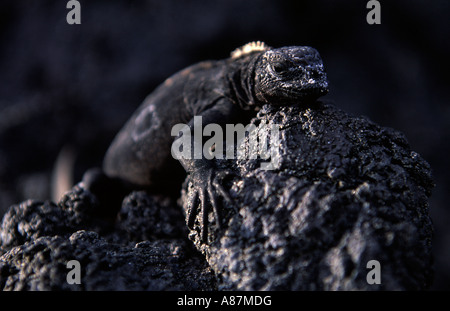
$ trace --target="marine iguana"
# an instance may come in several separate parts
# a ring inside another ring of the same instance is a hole
[[[117,135],[106,153],[103,164],[103,171],[93,170],[87,172],[83,179],[83,185],[94,193],[106,192],[104,198],[114,194],[123,195],[119,188],[131,190],[138,188],[149,189],[165,185],[171,187],[170,182],[175,176],[177,169],[176,161],[171,157],[171,146],[175,138],[171,136],[171,130],[174,125],[180,123],[187,124],[192,131],[194,127],[193,116],[202,116],[203,126],[213,123],[222,125],[236,123],[244,118],[250,119],[258,108],[265,104],[276,105],[307,105],[328,92],[328,84],[322,60],[319,54],[314,48],[306,46],[292,46],[277,48],[272,48],[259,41],[249,43],[233,51],[229,58],[222,60],[206,61],[190,66],[170,77],[149,95]],[[206,242],[208,221],[208,213],[211,207],[217,224],[220,228],[218,196],[231,203],[231,199],[222,185],[223,179],[229,172],[218,173],[212,160],[203,159],[183,159],[179,160],[186,173],[190,174],[195,191],[189,202],[189,210],[186,216],[188,227],[192,228],[196,218],[199,202],[202,214],[201,223],[201,239]]]

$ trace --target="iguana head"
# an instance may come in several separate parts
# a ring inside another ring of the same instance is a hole
[[[328,83],[322,60],[318,52],[313,48],[306,46],[291,46],[273,49],[268,49],[260,55],[255,66],[255,83],[254,90],[257,100],[263,103],[273,104],[296,104],[314,100],[328,93]]]

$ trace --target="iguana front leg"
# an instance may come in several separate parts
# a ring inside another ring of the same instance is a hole
[[[208,229],[209,225],[208,220],[208,215],[211,208],[214,215],[216,225],[219,229],[222,227],[222,223],[220,215],[220,210],[221,206],[218,199],[220,195],[228,204],[233,204],[233,201],[228,193],[223,186],[222,183],[224,177],[231,173],[222,171],[218,174],[216,168],[210,167],[197,167],[194,172],[190,176],[194,189],[193,195],[188,200],[187,223],[188,227],[192,230],[197,216],[200,210],[201,216],[200,224],[201,230],[200,235],[203,242],[207,242]]]
[[[201,221],[200,225],[201,229],[200,235],[203,242],[207,242],[208,228],[208,215],[211,207],[213,212],[216,224],[221,229],[220,208],[218,197],[222,197],[228,204],[233,204],[231,197],[222,185],[225,177],[232,174],[230,171],[223,171],[218,172],[213,160],[208,160],[203,153],[202,137],[198,132],[200,129],[203,134],[203,129],[206,125],[214,123],[223,126],[234,114],[235,105],[225,99],[221,99],[209,108],[201,113],[201,125],[198,124],[198,118],[194,118],[181,132],[177,139],[186,139],[186,135],[190,136],[191,151],[189,156],[178,159],[186,171],[189,175],[194,188],[193,195],[189,198],[186,218],[188,227],[192,229],[199,211],[201,212]],[[193,153],[197,150],[197,154]]]

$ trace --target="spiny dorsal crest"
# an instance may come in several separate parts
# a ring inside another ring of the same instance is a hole
[[[272,48],[268,46],[263,42],[261,41],[254,41],[249,43],[248,43],[238,48],[231,52],[231,58],[235,59],[254,52],[261,51],[266,51]]]

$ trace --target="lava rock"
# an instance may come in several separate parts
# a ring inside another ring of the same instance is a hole
[[[182,241],[168,241],[160,240],[152,242],[146,241],[138,243],[133,247],[124,246],[108,243],[96,233],[91,231],[77,231],[67,238],[58,236],[48,237],[42,237],[12,249],[0,258],[0,287],[4,290],[171,290],[201,290],[213,288],[214,282],[214,277],[205,264],[197,257],[189,257],[188,246]],[[77,260],[81,265],[80,284],[69,284],[66,279],[69,271],[66,264],[72,260]]]
[[[243,146],[247,145],[252,136],[271,129],[265,125],[278,124],[280,129],[278,155],[279,167],[273,170],[261,169],[262,160],[251,147],[247,159],[217,160],[217,166],[221,169],[234,172],[236,176],[224,182],[235,203],[233,207],[224,200],[221,213],[222,229],[216,228],[212,211],[209,216],[208,244],[201,240],[201,216],[200,212],[189,235],[199,250],[205,254],[208,262],[219,278],[219,289],[260,290],[416,290],[429,288],[433,277],[431,245],[433,229],[428,210],[428,197],[433,186],[429,165],[415,152],[411,150],[405,137],[398,131],[380,126],[364,118],[351,116],[331,105],[319,103],[315,108],[290,107],[276,108],[265,106],[251,123],[257,125],[257,131],[249,134]],[[381,265],[381,284],[368,284],[366,277],[369,271],[367,263],[376,259]],[[188,211],[187,198],[192,195],[192,184],[188,177],[183,187],[184,210]]]
[[[118,215],[118,221],[116,225],[116,230],[127,239],[132,241],[153,240],[160,238],[170,238],[183,237],[187,236],[187,229],[184,223],[184,219],[179,206],[168,197],[154,195],[150,196],[142,191],[137,192],[133,192],[123,200],[122,207]]]
[[[94,228],[93,223],[90,216],[98,205],[94,196],[77,185],[69,192],[62,197],[58,205],[50,201],[41,202],[34,200],[28,200],[19,204],[11,206],[4,216],[1,224],[0,239],[2,248],[6,248],[20,245],[34,240],[40,237],[46,236],[70,234],[83,228]]]
[[[243,146],[249,152],[246,159],[216,160],[219,170],[235,173],[224,179],[224,185],[234,202],[232,206],[223,200],[220,212],[221,228],[216,227],[213,212],[208,215],[209,226],[207,243],[200,238],[202,213],[197,214],[193,227],[187,231],[180,205],[187,211],[188,196],[192,195],[192,184],[187,176],[179,205],[172,199],[140,191],[131,193],[123,200],[121,209],[112,221],[108,215],[102,218],[102,209],[93,195],[77,185],[57,203],[29,200],[11,207],[4,216],[0,230],[0,288],[7,290],[230,290],[413,290],[429,288],[433,277],[431,246],[433,230],[427,202],[433,186],[429,165],[415,152],[411,150],[405,137],[397,131],[379,126],[365,118],[353,117],[331,105],[319,103],[314,107],[264,107],[251,122],[257,128],[245,138]],[[251,140],[264,134],[272,140],[268,125],[279,124],[279,139],[277,152],[272,155],[278,164],[271,170],[263,169],[261,165],[268,161],[259,157],[258,150],[246,147]],[[78,260],[81,266],[81,284],[70,284],[66,281],[69,260]],[[380,262],[381,284],[367,284],[368,264],[372,259]]]
[[[152,197],[144,192],[134,192],[125,198],[117,219],[113,222],[98,217],[99,204],[91,193],[77,185],[56,204],[48,201],[44,202],[29,200],[11,207],[4,216],[0,230],[0,288],[4,290],[212,290],[216,288],[216,279],[202,255],[198,253],[187,239],[182,212],[170,199],[159,196]],[[66,279],[68,272],[67,263],[72,260],[78,260],[81,268],[81,284],[69,284]]]

